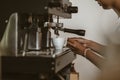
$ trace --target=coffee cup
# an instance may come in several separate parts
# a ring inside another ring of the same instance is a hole
[[[65,38],[59,37],[55,38],[52,38],[52,42],[54,47],[56,51],[62,51],[65,43]]]

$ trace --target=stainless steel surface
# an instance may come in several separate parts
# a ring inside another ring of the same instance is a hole
[[[28,43],[27,47],[28,45],[27,49],[30,50],[40,50],[41,49],[42,41],[42,35],[41,28],[38,27],[37,29],[29,32],[28,35]]]
[[[18,14],[16,13],[14,13],[10,16],[9,21],[6,28],[5,32],[1,41],[0,44],[1,49],[2,53],[0,54],[5,55],[17,55],[18,51],[18,47],[17,42],[18,44],[18,37],[17,39],[18,35]]]
[[[73,63],[73,61],[76,57],[76,55],[70,50],[66,51],[63,56],[62,54],[61,56],[63,57],[57,57],[55,61],[55,73],[59,72],[62,68],[63,70],[63,67],[69,65],[72,61]]]
[[[72,53],[70,49],[64,49],[64,51],[63,51],[58,55],[55,56],[57,57],[53,57],[54,54],[52,54],[53,52],[52,50],[51,54],[47,55],[42,54],[42,51],[41,54],[37,55],[31,54],[29,53],[25,56],[24,57],[19,55],[20,56],[15,57],[17,56],[3,56],[2,58],[3,66],[2,64],[3,69],[2,67],[4,73],[45,73],[43,72],[48,73],[54,73],[56,74],[61,70],[71,63],[76,57],[76,56],[73,52]]]
[[[36,49],[40,50],[41,48],[41,44],[42,36],[41,29],[39,28],[37,28],[37,30],[36,37],[37,35],[36,40]]]

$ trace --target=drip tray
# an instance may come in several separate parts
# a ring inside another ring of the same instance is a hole
[[[38,56],[51,57],[59,56],[66,53],[67,52],[72,51],[68,48],[63,48],[63,50],[55,50],[52,48],[53,49],[49,49],[45,51],[30,51],[25,53],[25,56]]]

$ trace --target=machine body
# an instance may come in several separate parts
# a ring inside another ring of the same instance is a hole
[[[64,28],[58,28],[60,27],[59,18],[60,17],[71,19],[71,15],[72,13],[76,13],[78,12],[78,8],[76,6],[72,6],[72,3],[68,0],[2,0],[2,4],[0,4],[0,9],[3,10],[0,14],[0,18],[4,21],[2,22],[6,22],[7,26],[3,36],[0,43],[0,51],[2,55],[2,66],[3,80],[30,80],[30,76],[34,78],[31,80],[54,80],[52,79],[56,76],[60,76],[58,77],[61,78],[61,75],[67,78],[67,75],[64,75],[68,71],[69,73],[70,65],[72,62],[76,57],[74,53],[69,49],[62,49],[64,50],[60,52],[60,55],[55,55],[55,52],[51,45],[51,34],[50,29],[54,29],[55,33],[55,35],[59,35],[59,30],[66,32],[73,33],[84,36],[85,30],[84,31],[83,29],[81,33],[76,33],[77,30],[73,30]],[[55,26],[50,24],[54,23],[53,16],[57,16],[57,20],[58,20]],[[55,79],[55,80],[59,80],[60,79]],[[67,71],[66,70],[67,67]]]
[[[51,26],[47,25],[48,26],[44,26],[44,25],[46,22],[51,23],[53,22],[53,15],[58,16],[65,18],[71,18],[71,14],[73,13],[77,13],[78,9],[77,7],[73,7],[71,2],[68,0],[41,0],[43,1],[37,0],[36,1],[32,0],[28,1],[28,0],[23,1],[19,0],[18,1],[14,0],[9,1],[7,0],[3,0],[1,7],[3,7],[5,11],[3,12],[8,14],[2,15],[0,16],[6,16],[11,15],[8,21],[7,26],[5,32],[1,41],[1,46],[3,50],[6,53],[10,53],[7,55],[13,55],[24,54],[28,51],[39,50],[45,50],[51,47],[51,35],[50,30]],[[55,32],[58,32],[57,26],[54,27],[56,27]],[[7,5],[7,7],[4,6]]]

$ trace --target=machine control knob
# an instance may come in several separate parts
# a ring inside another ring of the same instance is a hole
[[[78,7],[74,6],[70,6],[67,8],[67,12],[70,13],[78,13]]]

